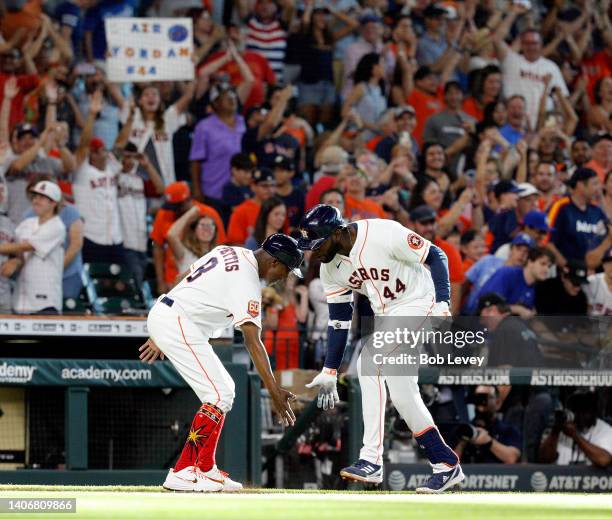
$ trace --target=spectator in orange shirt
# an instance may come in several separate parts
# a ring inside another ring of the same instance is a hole
[[[253,233],[262,203],[276,194],[276,181],[273,171],[268,168],[261,168],[254,170],[251,187],[254,194],[252,198],[246,200],[235,208],[230,218],[228,228],[228,240],[229,244],[243,246],[247,240]]]
[[[458,314],[460,306],[461,298],[462,285],[464,281],[464,271],[461,256],[458,250],[451,244],[437,236],[436,212],[430,207],[425,205],[414,208],[410,213],[411,228],[418,234],[427,239],[442,249],[448,258],[449,271],[449,275],[451,286],[451,302],[450,309],[453,314]]]
[[[345,217],[350,221],[372,218],[387,218],[387,215],[380,204],[366,198],[366,190],[368,183],[368,178],[365,172],[359,169],[352,168],[347,172],[346,177],[345,210]]]
[[[476,82],[474,95],[465,99],[463,103],[463,111],[474,118],[479,122],[484,121],[484,109],[490,103],[496,102],[499,98],[502,87],[502,81],[501,70],[495,65],[488,65],[478,72],[478,76]]]
[[[173,285],[178,274],[176,263],[171,250],[167,242],[168,231],[174,222],[194,205],[199,208],[202,215],[212,217],[216,227],[216,244],[226,243],[226,235],[222,220],[215,209],[192,199],[191,191],[187,183],[182,181],[169,184],[165,190],[165,203],[156,215],[151,236],[153,243],[153,257],[157,282],[157,290],[159,294],[167,292]]]
[[[607,174],[612,171],[612,134],[609,133],[598,135],[591,141],[591,149],[592,159],[583,166],[591,169],[596,172],[601,183],[604,183]]]
[[[422,146],[423,142],[422,137],[426,121],[430,116],[443,110],[444,106],[442,89],[440,87],[438,76],[427,66],[422,66],[414,73],[414,87],[411,93],[406,100],[406,104],[415,108],[417,120],[413,135],[419,145]]]
[[[532,184],[538,189],[538,194],[537,207],[539,211],[547,212],[551,207],[560,197],[556,192],[558,189],[558,178],[556,165],[554,163],[546,161],[540,161],[537,166],[535,174],[532,180]]]

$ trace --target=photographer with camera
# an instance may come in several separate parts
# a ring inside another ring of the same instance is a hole
[[[522,440],[520,432],[513,426],[502,420],[498,413],[501,407],[502,402],[499,391],[495,386],[478,386],[471,400],[476,406],[476,415],[471,424],[466,423],[458,425],[454,432],[460,439],[454,450],[463,462],[486,463],[498,463],[513,464],[520,461]]]
[[[560,465],[586,464],[604,468],[608,467],[612,461],[612,427],[603,420],[597,417],[597,393],[579,390],[570,395],[567,401],[566,409],[557,410],[554,415],[554,421],[550,431],[544,438],[539,449],[539,462],[544,463],[553,463]]]

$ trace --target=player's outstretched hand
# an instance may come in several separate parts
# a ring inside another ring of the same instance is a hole
[[[339,398],[337,390],[337,375],[336,370],[332,370],[324,367],[323,370],[313,379],[311,383],[305,385],[308,388],[318,386],[319,390],[317,404],[318,407],[325,410],[334,408],[335,404],[339,403]]]
[[[295,424],[296,418],[292,409],[290,403],[296,400],[295,395],[289,391],[279,387],[274,390],[270,391],[273,407],[276,413],[278,414],[280,423],[285,426],[292,426]]]
[[[157,346],[150,337],[139,349],[140,353],[139,357],[143,363],[153,364],[158,357],[162,360],[166,359],[163,353]]]

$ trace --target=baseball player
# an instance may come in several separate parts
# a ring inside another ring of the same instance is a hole
[[[337,374],[346,344],[352,315],[352,290],[367,297],[376,316],[435,316],[449,315],[450,285],[446,256],[438,247],[395,221],[379,219],[366,219],[346,225],[339,210],[329,205],[319,205],[307,212],[300,225],[301,238],[297,241],[301,249],[313,251],[313,258],[321,260],[320,277],[325,289],[329,309],[328,348],[323,369],[307,387],[319,386],[319,407],[329,408],[339,401],[336,386]],[[361,389],[364,427],[363,445],[358,461],[341,471],[340,475],[348,479],[377,484],[382,482],[383,472],[382,463],[385,409],[388,390],[394,405],[411,430],[419,446],[428,458],[435,474],[425,483],[415,490],[420,493],[439,493],[460,483],[465,477],[460,466],[458,457],[442,438],[421,398],[416,376],[368,376],[361,374],[361,356],[358,361],[358,370]]]
[[[151,339],[141,347],[143,361],[153,362],[161,352],[170,359],[177,370],[195,392],[202,403],[192,423],[186,444],[174,468],[170,470],[163,486],[171,490],[205,492],[241,490],[242,485],[232,480],[215,465],[215,452],[226,414],[232,408],[235,384],[208,342],[229,326],[239,327],[243,333],[245,345],[272,399],[272,403],[284,425],[293,425],[295,417],[289,403],[295,396],[279,386],[271,370],[267,354],[260,337],[261,325],[261,279],[271,283],[284,279],[291,272],[301,277],[298,268],[304,256],[294,239],[282,234],[274,234],[267,238],[260,249],[253,251],[239,247],[219,246],[195,262],[180,283],[167,294],[160,297],[149,313],[147,324]]]

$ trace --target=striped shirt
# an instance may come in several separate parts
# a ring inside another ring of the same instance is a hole
[[[275,73],[277,80],[282,84],[283,76],[283,71],[286,48],[287,33],[278,20],[265,24],[253,17],[247,22],[246,41],[246,49],[262,54],[269,62],[271,67]]]

